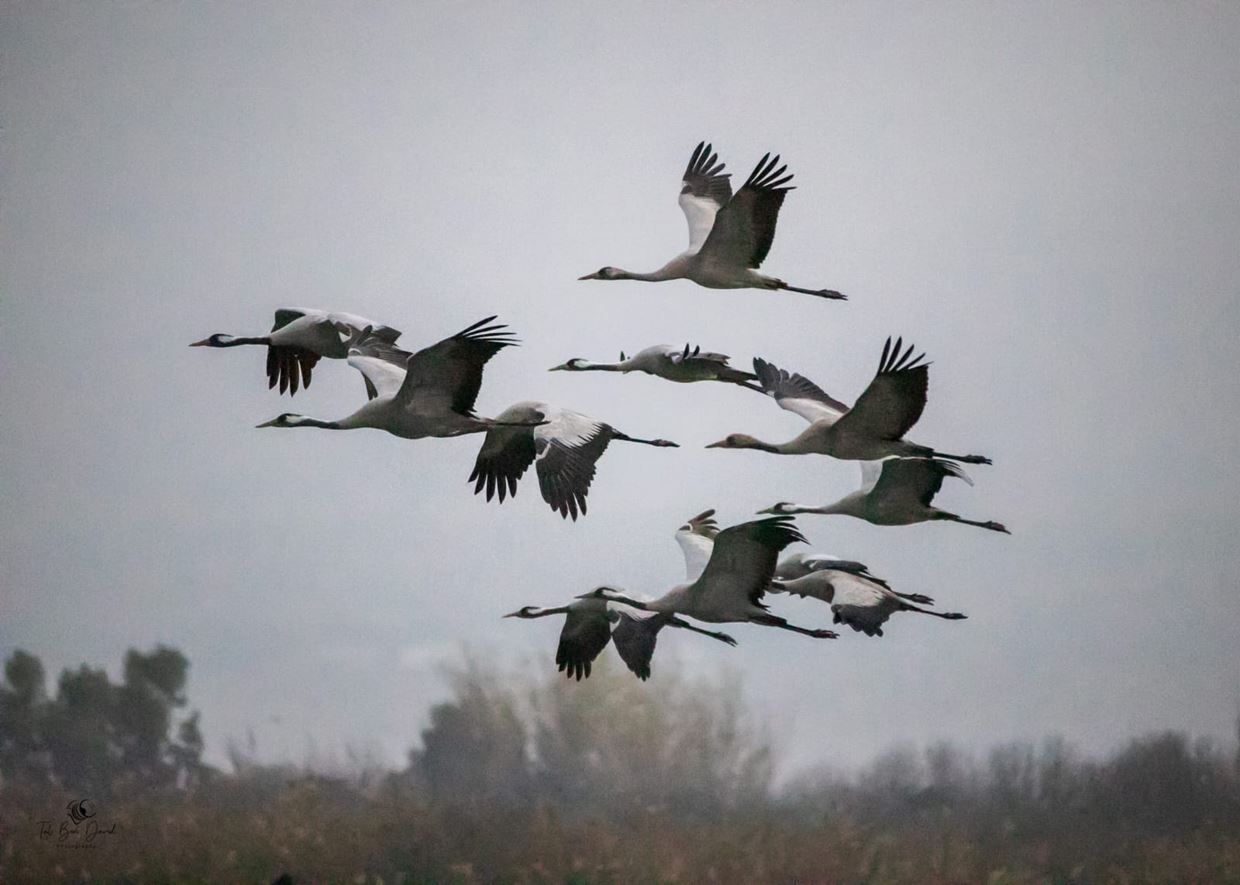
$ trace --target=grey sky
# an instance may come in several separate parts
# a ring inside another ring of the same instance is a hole
[[[888,332],[912,338],[933,360],[930,402],[914,439],[995,458],[942,493],[951,510],[1008,524],[1012,538],[947,524],[884,529],[837,517],[800,520],[814,547],[864,561],[903,590],[927,592],[969,621],[896,618],[883,641],[849,634],[833,644],[739,626],[740,648],[669,636],[655,670],[734,668],[792,764],[860,762],[891,742],[952,738],[971,745],[1059,731],[1088,749],[1106,748],[1134,731],[1170,727],[1228,736],[1240,694],[1236,438],[1240,247],[1240,8],[1233,4],[646,4],[30,4],[6,4],[0,29],[0,195],[1,653],[22,645],[57,669],[86,660],[116,666],[126,646],[168,642],[185,650],[212,752],[253,726],[263,753],[300,759],[308,747],[372,746],[395,762],[444,688],[435,667],[466,645],[544,670],[552,666],[556,627],[498,618],[523,603],[552,604],[604,581],[651,594],[679,581],[682,565],[671,533],[689,515],[713,505],[726,525],[778,500],[826,503],[857,483],[855,464],[700,448],[731,431],[791,437],[800,420],[737,388],[544,371],[572,355],[605,360],[649,344],[690,340],[746,363],[760,354],[850,400],[866,383]],[[362,383],[343,363],[321,363],[311,390],[290,403],[265,391],[261,349],[189,350],[185,344],[215,331],[261,334],[281,304],[353,310],[404,329],[406,348],[431,342],[495,312],[526,341],[491,361],[478,405],[488,415],[519,399],[544,398],[612,422],[629,433],[677,439],[679,451],[617,446],[601,461],[587,517],[574,525],[549,512],[528,479],[515,503],[489,507],[465,485],[480,438],[410,443],[377,432],[255,431],[254,425],[288,409],[330,419],[356,406]],[[687,233],[675,199],[684,161],[708,137],[740,179],[765,150],[781,151],[797,178],[765,269],[798,285],[840,288],[850,302],[662,284],[575,282],[604,263],[650,271],[683,247]],[[775,601],[805,624],[830,621],[825,606]]]

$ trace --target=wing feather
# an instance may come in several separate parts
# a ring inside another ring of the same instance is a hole
[[[731,198],[730,174],[723,171],[725,167],[714,152],[710,144],[702,142],[695,149],[683,176],[679,202],[688,224],[690,241],[687,254],[696,254],[708,237],[718,212]]]
[[[949,476],[958,477],[972,486],[972,482],[956,462],[938,458],[904,457],[885,459],[879,462],[864,462],[863,471],[868,464],[881,464],[881,471],[870,493],[871,497],[889,502],[915,500],[928,507],[941,487],[945,478]]]
[[[714,517],[715,510],[712,508],[692,518],[676,532],[676,539],[684,555],[686,570],[686,581],[696,581],[704,571],[714,546],[714,539],[719,533],[717,522]]]
[[[721,609],[738,608],[745,602],[759,606],[776,568],[780,552],[790,544],[805,541],[789,516],[778,516],[743,523],[724,530],[716,537],[711,556],[703,573],[691,587],[690,592],[697,594],[705,605],[710,599]]]
[[[479,494],[485,489],[487,502],[497,493],[501,504],[507,496],[515,496],[518,481],[534,461],[536,454],[533,427],[495,426],[488,430],[472,471],[467,481],[475,482],[474,494]],[[531,423],[545,420],[549,409],[543,403],[522,402],[505,409],[495,420],[506,423]]]
[[[611,637],[611,627],[606,610],[586,610],[570,607],[561,632],[556,655],[556,661],[559,671],[564,672],[567,678],[580,680],[590,675],[593,662],[606,647]]]
[[[620,656],[630,671],[644,682],[651,674],[651,662],[656,647],[658,634],[669,622],[672,616],[660,614],[645,617],[635,616],[625,612],[619,612],[619,620],[612,629],[611,637]]]
[[[848,432],[884,440],[899,440],[916,423],[924,410],[927,396],[929,363],[922,362],[924,354],[914,357],[912,343],[902,352],[902,338],[896,340],[893,348],[892,339],[888,337],[884,346],[877,373],[850,411],[840,419],[841,433],[846,427]]]
[[[787,192],[794,188],[787,184],[794,176],[785,174],[787,166],[778,166],[781,157],[767,153],[757,164],[742,188],[716,214],[712,228],[700,250],[703,257],[716,264],[732,268],[759,268],[767,255],[773,241],[779,211]]]
[[[543,499],[564,518],[576,519],[587,512],[586,498],[595,473],[595,464],[605,451],[614,434],[610,426],[574,412],[562,410],[546,424],[535,428],[533,434],[537,455],[536,467]]]
[[[499,350],[519,343],[503,324],[491,324],[497,317],[491,316],[472,325],[454,335],[411,355],[407,360],[405,380],[396,398],[407,407],[420,412],[433,413],[451,411],[472,417],[474,406],[481,384],[484,366]]]
[[[760,358],[754,358],[753,363],[755,372],[764,392],[773,398],[780,407],[799,415],[812,423],[823,420],[835,422],[848,411],[848,407],[828,394],[811,381],[803,376],[783,370]]]

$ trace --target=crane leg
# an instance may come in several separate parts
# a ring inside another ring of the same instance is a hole
[[[832,630],[803,628],[791,624],[781,617],[768,614],[752,617],[751,622],[762,625],[784,629],[815,638],[838,638],[838,634]]]
[[[938,518],[957,522],[1007,534],[1012,534],[1003,524],[993,521],[977,521],[966,519],[955,514],[941,512]]]

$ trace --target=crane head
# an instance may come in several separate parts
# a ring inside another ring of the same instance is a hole
[[[738,433],[729,435],[722,440],[708,445],[705,448],[756,448],[762,445],[759,441],[752,437],[747,435]]]
[[[547,371],[580,371],[584,370],[587,364],[586,360],[582,358],[573,358],[557,366],[552,367]]]
[[[579,277],[578,280],[613,280],[623,278],[623,271],[617,268],[610,266],[604,266],[596,272]]]
[[[229,346],[229,343],[234,340],[234,336],[222,333],[215,333],[204,339],[190,344],[189,346],[200,347],[200,346],[221,347]]]
[[[504,618],[516,617],[519,618],[528,618],[535,617],[535,613],[540,610],[538,606],[524,606],[523,607],[513,612],[503,615]]]

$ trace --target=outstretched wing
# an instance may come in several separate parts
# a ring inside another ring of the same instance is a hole
[[[468,480],[475,483],[474,493],[478,495],[485,487],[487,502],[497,493],[501,504],[507,495],[515,496],[518,481],[535,459],[536,451],[533,426],[493,426],[488,430]],[[522,402],[508,408],[494,419],[499,424],[532,424],[546,419],[548,409],[544,403]]]
[[[714,540],[719,532],[717,522],[714,517],[715,510],[712,508],[692,518],[676,532],[676,539],[684,555],[686,570],[686,580],[695,581],[703,573],[714,546]]]
[[[704,604],[713,604],[722,609],[742,608],[746,602],[758,606],[775,571],[780,552],[790,544],[805,541],[790,516],[778,516],[747,522],[724,530],[716,537],[712,554],[704,572],[690,588],[690,592],[698,595]]]
[[[279,385],[279,393],[283,394],[287,389],[292,397],[300,387],[309,388],[312,378],[312,370],[319,360],[320,355],[303,347],[284,344],[269,344],[267,350],[266,371],[269,381],[269,390]],[[276,331],[313,311],[294,308],[279,308],[274,313],[274,320],[271,332]]]
[[[292,397],[298,391],[299,385],[308,388],[312,379],[312,371],[320,358],[319,354],[298,346],[272,344],[267,347],[266,371],[269,381],[269,390],[279,385],[279,391],[282,395],[287,389]]]
[[[271,331],[273,332],[306,315],[305,309],[287,308],[279,308],[274,313],[274,321]]]
[[[876,375],[848,413],[840,421],[841,432],[846,427],[850,432],[885,440],[899,440],[917,421],[923,412],[927,397],[929,364],[922,362],[924,354],[913,357],[914,347],[911,343],[901,355],[902,338],[897,339],[893,348],[892,339],[888,336]]]
[[[581,609],[570,605],[560,636],[556,657],[557,668],[571,679],[582,680],[590,675],[592,663],[606,647],[611,637],[611,626],[606,609]]]
[[[546,424],[534,428],[533,436],[537,459],[536,467],[541,491],[545,501],[564,518],[576,520],[579,513],[583,515],[587,512],[586,499],[595,471],[595,463],[603,454],[612,438],[612,429],[607,425],[575,412],[561,410]]]
[[[846,623],[855,630],[870,636],[881,636],[883,625],[893,613],[906,606],[903,602],[882,583],[859,575],[837,572],[831,574],[831,580],[834,587],[834,601],[832,605],[836,623]]]
[[[794,580],[815,571],[832,569],[868,575],[868,568],[860,562],[845,560],[826,554],[806,553],[798,552],[782,559],[777,566],[775,577],[784,580]]]
[[[351,345],[355,344],[363,336],[376,338],[389,344],[394,344],[402,333],[398,330],[384,324],[376,323],[358,315],[342,312],[331,312],[326,315],[327,320],[333,324],[340,335]]]
[[[619,612],[619,619],[611,632],[611,637],[620,656],[630,671],[643,681],[649,678],[651,671],[651,663],[659,631],[668,623],[670,616],[662,614],[643,616],[626,612]]]
[[[753,363],[755,372],[764,392],[773,398],[781,408],[795,413],[811,422],[823,420],[835,422],[848,411],[848,407],[828,394],[811,381],[803,376],[780,369],[760,358],[754,358]]]
[[[724,164],[719,161],[710,144],[701,141],[696,148],[685,170],[679,202],[688,222],[690,242],[687,253],[696,255],[712,230],[717,212],[731,200],[730,173],[723,173]]]
[[[779,211],[786,194],[792,187],[786,186],[793,176],[784,174],[787,166],[776,167],[780,159],[778,155],[771,159],[769,152],[759,162],[741,189],[716,215],[710,232],[701,248],[702,257],[714,263],[731,268],[759,268],[766,257],[773,241]]]
[[[866,462],[862,465],[876,463],[881,465],[881,472],[870,493],[874,497],[892,501],[915,499],[923,505],[928,506],[941,488],[945,478],[949,476],[958,477],[972,486],[972,482],[956,462],[938,458],[904,457],[886,458],[880,462]]]
[[[408,408],[425,413],[441,413],[449,410],[472,417],[474,405],[480,388],[484,366],[499,350],[519,343],[502,324],[491,324],[497,317],[491,316],[474,324],[458,333],[418,352],[408,358],[404,383],[397,394],[397,399]]]
[[[406,377],[406,365],[410,354],[392,344],[385,338],[367,334],[367,330],[362,330],[356,343],[350,348],[347,360],[348,364],[362,372],[369,400],[378,396],[393,397],[399,391]]]

